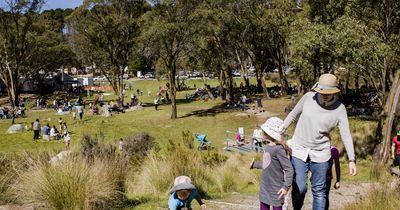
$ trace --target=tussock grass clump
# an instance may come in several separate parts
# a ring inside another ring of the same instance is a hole
[[[399,198],[400,194],[399,190],[395,188],[391,188],[388,183],[383,183],[379,184],[376,184],[370,191],[367,196],[363,197],[359,201],[349,204],[344,208],[347,210],[357,210],[361,209],[366,210],[395,210],[399,209],[400,204],[400,200]]]
[[[46,209],[116,209],[123,208],[127,203],[127,199],[125,194],[127,175],[131,169],[135,169],[136,165],[130,163],[130,158],[135,158],[139,160],[144,159],[149,149],[154,147],[154,138],[148,135],[143,133],[130,138],[124,141],[128,143],[123,151],[117,151],[116,146],[111,144],[104,144],[102,135],[94,137],[88,135],[84,135],[80,152],[76,153],[72,153],[66,158],[55,163],[49,163],[51,155],[25,158],[21,167],[16,170],[16,180],[6,191],[12,194],[17,201],[26,204],[42,205]],[[137,145],[147,141],[141,145]]]
[[[6,204],[7,203],[11,201],[10,194],[9,196],[8,189],[10,185],[13,181],[13,174],[12,164],[13,160],[8,157],[4,155],[1,155],[0,158],[0,205]]]
[[[172,186],[175,177],[182,175],[186,175],[190,177],[195,185],[203,196],[207,196],[211,194],[218,194],[239,189],[243,185],[250,183],[256,183],[257,177],[247,168],[249,160],[245,160],[243,156],[239,154],[231,154],[227,155],[221,154],[217,149],[203,150],[198,150],[194,143],[193,135],[189,132],[182,132],[182,138],[178,139],[170,140],[167,146],[161,151],[157,153],[153,152],[145,159],[141,169],[135,176],[134,181],[129,184],[128,192],[136,196],[149,194],[164,195],[168,193]]]
[[[390,171],[387,166],[377,161],[372,161],[370,165],[370,180],[379,182],[380,181],[390,181],[390,176],[391,176],[389,172]]]
[[[14,185],[12,192],[18,200],[24,203],[38,203],[43,204],[46,208],[57,209],[100,209],[101,206],[107,208],[104,203],[112,200],[119,194],[117,180],[113,175],[114,169],[112,164],[99,160],[95,160],[90,164],[84,159],[77,157],[71,157],[55,165],[51,165],[46,161],[32,161],[29,168],[19,174],[20,181]]]

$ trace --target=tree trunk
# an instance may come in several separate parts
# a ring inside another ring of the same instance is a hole
[[[170,91],[171,108],[172,106],[171,115],[171,119],[175,119],[177,118],[177,114],[176,97],[176,87],[175,80],[176,68],[175,63],[171,65],[169,69],[169,80],[170,86],[169,93]]]
[[[257,88],[259,91],[261,90],[266,98],[269,99],[270,99],[270,97],[267,89],[266,82],[266,73],[263,73],[262,69],[261,71],[261,64],[256,64],[256,68],[257,82]],[[260,86],[261,88],[258,87]]]
[[[9,100],[10,103],[13,108],[19,105],[18,97],[19,93],[18,86],[18,77],[14,72],[18,71],[16,70],[15,69],[13,73],[13,70],[7,67],[5,74],[2,74],[1,77],[2,79],[8,94]]]
[[[289,88],[287,87],[289,87],[288,82],[285,75],[284,76],[282,64],[280,62],[279,67],[279,72],[280,82],[282,87],[282,91],[284,95],[286,95],[288,91]]]
[[[222,100],[226,100],[226,86],[225,75],[223,69],[222,70],[220,66],[219,66],[221,70],[220,71],[219,82],[220,80],[220,92],[221,98]]]
[[[376,129],[380,129],[380,135],[381,139],[380,143],[378,147],[379,149],[375,151],[379,153],[373,156],[378,159],[381,163],[387,163],[389,155],[390,149],[391,137],[393,132],[392,127],[393,129],[393,124],[396,114],[397,106],[399,102],[400,90],[400,69],[398,69],[395,75],[395,79],[394,80],[388,96],[385,101],[385,105],[381,117],[378,128]]]
[[[210,99],[214,100],[215,98],[213,94],[212,93],[212,89],[211,91],[210,85],[207,84],[207,81],[204,73],[203,72],[202,77],[203,83],[206,90],[210,98]]]
[[[266,99],[270,99],[270,96],[266,86],[266,73],[264,73],[261,79],[262,81],[263,92]]]
[[[257,64],[255,65],[256,71],[257,87],[257,91],[259,92],[264,91],[265,93],[265,90],[263,84],[263,76],[262,72],[263,73],[261,68],[261,64]]]

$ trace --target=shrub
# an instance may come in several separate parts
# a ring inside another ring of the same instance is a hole
[[[383,164],[377,161],[372,161],[370,168],[370,179],[373,181],[386,180],[390,180],[389,177],[390,179],[389,169]]]
[[[194,140],[190,132],[183,132],[181,139],[170,140],[162,152],[157,153],[151,152],[149,156],[145,160],[140,171],[135,174],[134,182],[130,182],[128,191],[136,196],[149,194],[156,195],[164,195],[169,192],[173,184],[174,178],[181,175],[186,175],[192,178],[193,183],[198,189],[202,196],[207,196],[214,193],[216,194],[238,189],[242,185],[246,185],[249,183],[256,183],[258,178],[247,168],[249,160],[245,160],[245,157],[239,154],[234,154],[227,156],[222,154],[216,150],[198,150],[193,144]]]
[[[84,159],[77,157],[73,157],[65,160],[56,165],[50,165],[45,161],[31,161],[29,169],[19,173],[19,177],[20,181],[14,185],[12,191],[17,199],[24,203],[38,203],[43,204],[45,208],[58,209],[108,209],[115,205],[121,192],[118,191],[118,177],[115,177],[115,164],[99,160],[95,160],[90,164]]]
[[[400,199],[399,201],[400,192],[396,188],[392,188],[386,183],[378,183],[369,191],[368,195],[353,203],[346,205],[345,210],[356,210],[360,209],[367,210],[397,210],[400,205]]]

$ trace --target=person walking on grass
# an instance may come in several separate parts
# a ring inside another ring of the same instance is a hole
[[[158,106],[159,100],[157,96],[154,100],[154,104],[156,112],[158,110]]]
[[[64,140],[65,149],[66,151],[69,150],[70,146],[71,138],[69,133],[67,133],[69,132],[65,133],[63,138]]]
[[[285,119],[282,129],[282,135],[294,120],[299,117],[291,142],[292,156],[291,160],[295,171],[295,179],[293,180],[292,201],[294,210],[298,210],[302,208],[307,190],[307,180],[308,172],[311,171],[311,187],[313,195],[313,210],[324,210],[326,205],[327,191],[326,179],[329,168],[329,161],[331,157],[330,144],[330,133],[335,127],[339,127],[340,135],[346,149],[349,160],[349,167],[350,175],[355,176],[357,172],[356,168],[354,148],[345,106],[339,101],[337,95],[340,91],[337,87],[338,84],[336,76],[329,74],[323,74],[313,88],[314,92],[309,92],[304,95]]]
[[[39,119],[36,119],[34,123],[33,122],[32,127],[34,134],[34,138],[33,136],[34,141],[36,141],[40,138],[39,137],[41,126],[39,122]]]
[[[62,130],[63,126],[63,121],[61,117],[60,117],[58,121],[59,125],[59,130],[62,131],[63,129]]]
[[[269,142],[264,148],[264,152],[262,161],[251,161],[250,169],[256,168],[258,169],[262,169],[262,174],[259,197],[260,201],[260,210],[270,210],[271,205],[273,210],[281,210],[284,203],[285,196],[286,196],[292,183],[294,171],[289,158],[290,156],[290,150],[287,144],[283,141],[281,133],[282,120],[276,117],[270,117],[261,127],[266,141]]]
[[[83,107],[81,106],[77,106],[76,108],[77,110],[79,121],[82,121],[83,119],[83,113],[84,115]]]
[[[170,196],[168,202],[168,206],[169,210],[191,210],[191,203],[195,198],[201,207],[202,210],[206,210],[207,208],[205,204],[203,202],[196,188],[192,183],[191,185],[191,180],[189,177],[185,176],[180,176],[175,178],[174,185],[170,192]]]

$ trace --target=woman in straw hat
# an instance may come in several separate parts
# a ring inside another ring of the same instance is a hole
[[[339,127],[340,134],[349,158],[349,169],[352,176],[356,175],[356,169],[354,149],[345,107],[338,99],[337,95],[340,91],[337,86],[338,84],[336,76],[329,74],[323,74],[313,88],[314,92],[309,92],[304,95],[289,114],[284,121],[282,134],[298,116],[299,118],[291,141],[292,157],[292,162],[295,172],[295,177],[293,183],[292,200],[294,209],[301,209],[303,205],[304,200],[307,189],[307,175],[310,170],[312,174],[311,178],[311,187],[313,195],[313,210],[324,210],[326,203],[326,178],[329,166],[329,159],[331,158],[330,147],[330,133],[335,127]]]

